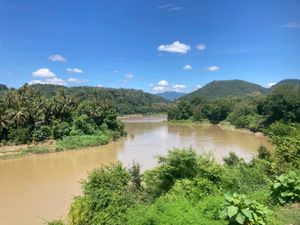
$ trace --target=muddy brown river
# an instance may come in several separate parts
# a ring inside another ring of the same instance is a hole
[[[187,147],[192,146],[199,152],[212,152],[217,160],[221,160],[225,156],[231,151],[235,152],[241,157],[250,160],[252,156],[256,154],[257,148],[262,144],[271,147],[266,138],[252,134],[222,129],[218,126],[184,125],[176,125],[163,122],[164,117],[146,117],[141,118],[130,118],[125,120],[127,130],[129,135],[121,140],[103,146],[81,150],[63,152],[41,155],[35,155],[22,158],[5,160],[0,161],[0,225],[43,225],[45,220],[63,218],[66,216],[69,204],[74,196],[80,194],[80,180],[86,178],[88,172],[94,168],[113,163],[119,160],[127,166],[131,164],[133,160],[140,163],[144,170],[155,166],[156,162],[154,155],[165,155],[169,149],[176,147]]]

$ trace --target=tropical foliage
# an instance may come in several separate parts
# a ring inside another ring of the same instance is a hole
[[[29,85],[25,85],[19,89],[11,89],[7,90],[0,102],[0,141],[3,145],[11,144],[35,143],[51,139],[61,140],[59,142],[63,147],[67,141],[70,145],[77,139],[77,143],[72,144],[80,147],[84,141],[88,142],[92,145],[107,143],[109,140],[116,139],[125,134],[122,123],[117,120],[117,114],[113,107],[108,103],[97,99],[81,101],[69,95],[63,90],[57,90],[56,94],[51,98],[46,98]]]

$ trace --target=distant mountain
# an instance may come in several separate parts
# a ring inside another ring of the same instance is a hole
[[[300,86],[300,79],[285,79],[281,81],[272,86],[272,88],[282,85],[293,85],[293,86],[295,85]]]
[[[269,90],[259,85],[241,80],[225,80],[223,81],[214,81],[209,83],[201,88],[182,97],[180,100],[188,100],[197,97],[201,97],[206,99],[211,100],[218,98],[233,96],[244,96],[248,94],[250,94],[254,92],[258,92],[263,94],[267,92]]]
[[[186,93],[182,93],[173,91],[168,91],[161,93],[157,93],[156,95],[161,97],[167,100],[172,101],[173,101],[185,95],[186,95]]]
[[[0,84],[0,95],[2,95],[7,89],[8,91],[8,87],[6,85],[2,84]]]
[[[113,88],[104,88],[87,86],[73,87],[68,87],[56,85],[44,84],[33,84],[32,87],[46,97],[50,97],[54,96],[57,90],[62,89],[66,91],[69,95],[73,96],[80,101],[86,99],[92,99],[94,98],[106,100],[111,103],[116,107],[118,112],[122,114],[147,113],[152,112],[164,112],[169,103],[163,98],[153,94],[145,92],[141,90],[129,89],[119,88],[121,89]]]

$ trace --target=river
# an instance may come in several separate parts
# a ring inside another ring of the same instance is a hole
[[[128,167],[133,161],[140,162],[143,170],[154,167],[156,163],[155,155],[165,155],[169,149],[176,147],[187,147],[192,146],[199,152],[212,152],[217,160],[219,161],[231,151],[235,152],[246,160],[250,160],[252,156],[256,154],[257,149],[262,143],[270,148],[270,145],[265,137],[257,136],[247,133],[226,130],[214,125],[210,126],[192,125],[178,125],[162,122],[163,117],[142,117],[140,118],[131,118],[124,120],[128,133],[127,137],[104,146],[90,148],[82,150],[70,151],[40,155],[35,155],[22,158],[4,160],[0,161],[0,224],[7,225],[39,225],[44,224],[44,219],[52,219],[65,218],[69,204],[74,196],[80,194],[80,180],[86,178],[88,172],[94,168],[116,162],[118,160]]]

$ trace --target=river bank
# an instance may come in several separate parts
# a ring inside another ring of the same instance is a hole
[[[24,145],[20,145],[0,146],[0,159],[6,159],[17,158],[35,154],[45,154],[77,149],[77,150],[85,148],[98,146],[107,144],[112,141],[114,141],[122,137],[121,135],[107,131],[97,134],[91,135],[87,135],[67,136],[60,140],[47,140],[49,141],[33,144]]]

